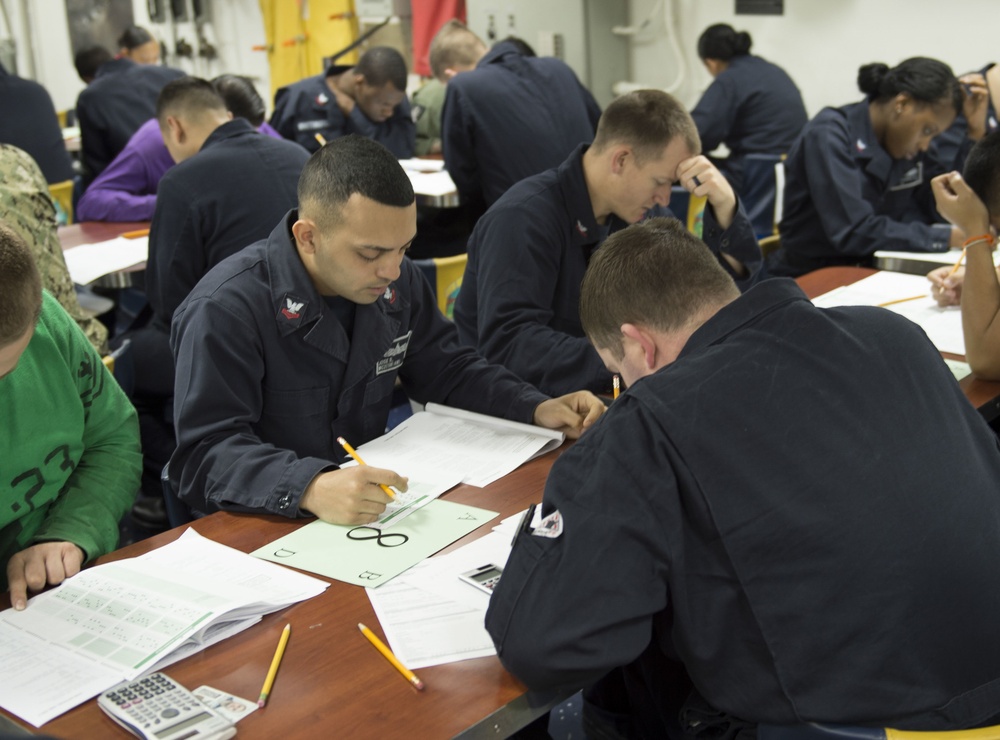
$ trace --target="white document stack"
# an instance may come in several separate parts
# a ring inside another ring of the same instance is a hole
[[[58,587],[30,599],[25,611],[6,610],[0,614],[0,663],[8,668],[0,672],[0,706],[37,727],[120,682],[150,673],[256,624],[264,615],[322,593],[328,583],[258,559],[205,538],[189,529],[176,541],[137,558],[112,562],[87,569]]]

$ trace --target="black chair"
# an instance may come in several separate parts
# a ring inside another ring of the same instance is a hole
[[[195,516],[189,507],[180,500],[169,477],[169,465],[164,465],[161,475],[161,480],[164,502],[169,525],[173,528],[187,524],[194,520]]]

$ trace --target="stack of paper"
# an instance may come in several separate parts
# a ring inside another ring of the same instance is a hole
[[[486,564],[505,565],[510,553],[513,536],[522,515],[520,513],[505,520],[488,535],[450,553],[430,558],[415,566],[391,582],[377,589],[368,589],[369,598],[393,651],[403,664],[412,669],[492,655],[496,651],[483,623],[489,603],[489,595],[459,579],[460,574]]]
[[[65,260],[71,277],[74,283],[85,285],[105,275],[120,271],[146,261],[148,257],[148,237],[129,239],[119,237],[107,241],[75,247],[64,251]]]
[[[140,558],[118,561],[87,569],[58,587],[32,598],[22,613],[9,609],[0,614],[0,664],[18,669],[0,671],[0,706],[37,727],[114,685],[154,671],[256,623],[265,614],[319,594],[329,585],[324,582],[265,562],[206,539],[189,529],[176,541]]]

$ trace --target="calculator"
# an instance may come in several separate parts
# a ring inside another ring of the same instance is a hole
[[[495,586],[499,581],[502,574],[502,568],[494,564],[487,564],[466,572],[459,575],[459,578],[469,584],[487,593],[492,594]]]
[[[185,740],[191,738],[202,740],[222,740],[233,737],[236,733],[235,725],[205,705],[186,689],[161,672],[120,685],[103,693],[98,699],[98,704],[114,721],[133,734],[147,740]]]

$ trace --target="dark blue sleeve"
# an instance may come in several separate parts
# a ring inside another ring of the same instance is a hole
[[[724,230],[718,222],[712,205],[706,205],[703,218],[703,241],[719,259],[720,263],[734,279],[742,291],[754,285],[760,276],[763,259],[753,226],[744,209],[742,202],[738,200],[738,209],[730,226]],[[736,274],[728,262],[720,257],[723,252],[743,264],[747,274],[743,275]]]
[[[668,544],[677,523],[664,522],[647,493],[655,490],[657,501],[676,496],[676,482],[671,470],[650,469],[631,439],[602,433],[604,419],[556,462],[546,482],[543,515],[558,511],[564,524],[561,536],[550,538],[520,532],[489,605],[485,623],[504,666],[531,689],[576,689],[593,682],[612,669],[633,662],[648,646],[655,616],[668,606]],[[632,465],[619,460],[619,450],[631,451]]]
[[[454,182],[464,202],[479,202],[484,199],[473,142],[474,125],[466,108],[463,90],[453,80],[447,87],[446,97],[442,113],[442,146],[445,165]]]
[[[515,213],[509,208],[489,211],[478,223],[474,236],[478,267],[476,283],[478,348],[490,361],[503,365],[519,377],[553,396],[584,390],[608,392],[611,376],[579,326],[579,290],[558,290],[565,281],[582,279],[582,275],[566,275],[558,227],[545,226],[546,219]],[[577,326],[573,335],[552,325],[558,314],[562,317],[571,317]],[[555,307],[559,293],[576,296],[571,305]]]
[[[822,228],[834,249],[839,255],[865,257],[880,249],[926,251],[947,249],[947,236],[943,232],[951,227],[941,228],[917,221],[901,222],[890,217],[876,214],[873,206],[863,195],[863,173],[853,155],[850,134],[846,126],[839,122],[829,122],[822,125],[814,125],[805,132],[801,141],[804,169],[811,199],[816,206]]]
[[[717,148],[728,136],[734,125],[738,107],[738,95],[729,87],[728,80],[720,78],[715,79],[702,96],[696,106],[691,112],[691,116],[695,123],[701,139],[703,151],[709,152]]]
[[[275,93],[274,109],[269,123],[283,138],[296,141],[294,122],[294,116],[295,106],[293,98],[298,97],[287,87],[282,87]]]
[[[440,313],[433,290],[423,274],[407,259],[404,266],[406,284],[411,296],[412,312],[410,328],[413,332],[410,349],[399,375],[407,394],[420,403],[434,402],[525,423],[531,423],[535,408],[548,398],[501,366],[488,363],[477,351],[459,343],[456,327]]]

